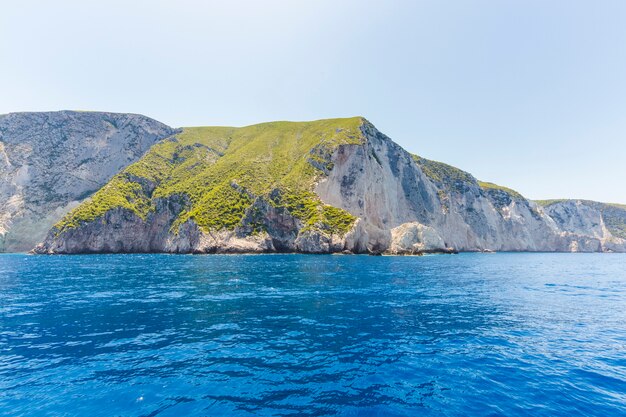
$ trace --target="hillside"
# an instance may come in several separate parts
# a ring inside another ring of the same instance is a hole
[[[569,233],[592,233],[597,236],[603,236],[608,234],[617,238],[626,239],[626,205],[596,202],[588,200],[560,199],[562,200],[549,200],[537,201],[544,209],[560,226],[563,230]],[[580,215],[585,212],[587,215]]]
[[[194,236],[215,240],[215,250],[227,240],[231,250],[306,250],[308,237],[324,233],[344,236],[356,219],[345,211],[324,204],[313,191],[316,179],[332,168],[331,155],[339,145],[359,144],[364,140],[360,130],[361,118],[317,121],[310,123],[274,122],[241,128],[215,127],[183,128],[182,132],[154,146],[144,157],[117,175],[87,203],[73,211],[56,225],[55,232],[59,236],[71,235],[78,231],[90,231],[92,238],[73,240],[80,243],[96,241],[93,251],[194,251],[198,242],[190,242],[188,233],[191,228]],[[100,227],[102,222],[108,223],[117,215],[127,216],[131,220],[126,226],[138,239],[116,239],[100,241],[97,235],[106,234]],[[160,215],[166,217],[164,226],[154,235],[151,226]],[[272,242],[265,242],[263,237],[270,231],[275,238]],[[287,220],[292,227],[284,228]],[[239,237],[249,237],[248,243]]]
[[[393,253],[404,254],[454,250],[469,251],[492,250],[537,251],[625,251],[626,246],[614,214],[602,219],[601,233],[591,227],[596,211],[577,210],[567,212],[590,227],[571,228],[557,209],[563,202],[544,207],[505,187],[476,180],[471,174],[445,164],[411,155],[361,117],[303,122],[273,122],[240,128],[226,127],[202,127],[186,128],[153,146],[143,157],[114,176],[108,184],[58,222],[36,251],[42,253],[123,252],[294,252],[323,253],[347,251],[357,253]]]
[[[156,142],[174,133],[173,129],[159,122],[141,115],[92,112],[61,111],[38,113],[13,113],[0,116],[0,251],[26,251],[45,238],[47,232],[62,216],[104,185],[119,171],[138,159]]]

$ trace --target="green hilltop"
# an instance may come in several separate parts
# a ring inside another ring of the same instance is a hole
[[[485,190],[492,190],[504,192],[512,197],[520,199],[524,198],[520,193],[510,188],[506,187],[496,184],[490,182],[478,181],[478,185]]]
[[[187,203],[172,227],[172,232],[177,232],[178,226],[188,220],[193,220],[205,231],[227,229],[231,230],[240,225],[242,219],[257,197],[261,197],[276,207],[284,208],[291,214],[302,221],[305,227],[346,233],[356,219],[346,211],[322,203],[313,190],[317,181],[332,168],[330,157],[337,146],[362,143],[364,139],[360,126],[366,121],[361,116],[352,118],[319,120],[311,122],[272,122],[243,127],[197,127],[183,128],[181,132],[156,144],[139,160],[118,174],[104,187],[55,225],[57,233],[101,217],[113,208],[124,208],[144,219],[155,210],[157,199],[179,197]],[[264,226],[258,224],[259,232]]]

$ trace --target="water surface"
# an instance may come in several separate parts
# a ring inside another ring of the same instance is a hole
[[[626,254],[463,254],[451,256],[399,257],[277,255],[222,256],[125,255],[55,256],[0,255],[0,415],[168,416],[194,415],[263,416],[395,416],[476,415],[597,416],[626,415]]]

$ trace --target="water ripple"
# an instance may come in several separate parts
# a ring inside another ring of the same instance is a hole
[[[456,256],[398,257],[269,255],[255,256],[202,256],[130,255],[51,257],[0,255],[0,415],[178,416],[183,415],[276,416],[378,415],[383,416],[437,416],[500,415],[515,416],[626,415],[626,256],[593,254],[464,254]]]

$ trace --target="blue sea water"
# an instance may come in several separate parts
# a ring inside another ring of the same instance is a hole
[[[0,415],[101,416],[313,416],[332,415],[355,416],[607,416],[626,415],[626,254],[508,254],[504,253],[397,257],[278,255],[199,256],[145,255],[56,256],[0,255]]]

